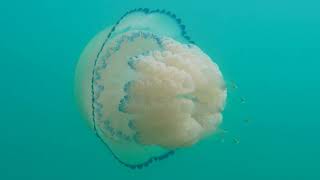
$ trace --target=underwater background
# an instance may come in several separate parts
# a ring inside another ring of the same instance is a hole
[[[217,1],[201,0],[194,1],[146,0],[120,0],[116,1],[104,0],[68,0],[13,0],[0,2],[0,122],[0,180],[8,180],[23,179],[27,180],[74,179],[110,179],[125,180],[150,179],[154,180],[167,179],[213,179],[230,180],[237,179],[256,180],[299,179],[316,180],[320,179],[320,73],[320,2],[315,0],[271,0],[267,1],[249,0],[238,1],[234,0]],[[199,46],[217,62],[228,84],[229,96],[222,127],[226,132],[218,137],[210,137],[190,148],[179,150],[171,157],[141,170],[132,170],[123,166],[114,159],[106,147],[97,138],[83,119],[75,102],[74,93],[74,74],[77,61],[84,47],[95,34],[115,22],[127,11],[138,7],[158,8],[170,10],[179,16],[187,27],[188,33]]]

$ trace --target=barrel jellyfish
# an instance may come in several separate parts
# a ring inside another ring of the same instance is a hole
[[[96,35],[88,44],[80,57],[76,70],[76,95],[82,112],[97,136],[106,146],[120,163],[130,168],[141,168],[147,166],[152,162],[162,160],[173,154],[176,149],[191,146],[203,138],[215,133],[222,121],[222,112],[226,101],[227,91],[223,77],[217,64],[193,42],[187,34],[185,26],[175,14],[165,10],[151,10],[144,8],[140,8],[129,11],[114,24]]]

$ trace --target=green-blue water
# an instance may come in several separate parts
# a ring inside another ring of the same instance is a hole
[[[127,180],[150,179],[212,179],[231,180],[238,179],[253,180],[302,179],[315,180],[320,179],[320,118],[319,114],[320,100],[320,19],[319,2],[315,0],[285,0],[281,1],[273,0],[266,1],[250,0],[238,1],[234,0],[218,1],[200,0],[194,1],[142,0],[112,1],[106,0],[76,1],[52,0],[0,1],[0,122],[0,180],[25,179],[29,180],[70,179],[106,179]],[[182,18],[189,34],[203,50],[216,60],[225,76],[226,80],[235,82],[239,88],[230,92],[230,106],[227,106],[223,127],[228,131],[224,141],[208,139],[191,148],[179,151],[172,157],[142,170],[131,170],[124,167],[117,162],[84,122],[75,104],[73,91],[75,66],[79,56],[88,41],[98,32],[114,22],[128,10],[137,7],[164,8],[172,11]],[[237,103],[240,97],[246,97],[246,104]],[[239,144],[234,143],[234,138],[239,139]],[[251,120],[245,123],[247,116]]]

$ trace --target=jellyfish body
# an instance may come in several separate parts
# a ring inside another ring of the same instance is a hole
[[[76,92],[81,109],[95,133],[110,150],[116,159],[123,164],[131,168],[141,168],[156,160],[161,160],[172,154],[176,148],[191,146],[204,137],[215,132],[222,120],[222,113],[226,98],[226,87],[221,73],[217,65],[199,48],[195,45],[186,34],[185,27],[175,15],[163,10],[135,9],[127,13],[114,25],[98,34],[87,46],[81,56],[76,71]]]

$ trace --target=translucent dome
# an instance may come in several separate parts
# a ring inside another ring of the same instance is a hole
[[[116,159],[123,164],[131,168],[141,168],[156,160],[161,160],[172,154],[176,148],[191,146],[204,137],[215,132],[222,121],[222,113],[226,98],[226,87],[221,73],[216,63],[190,40],[186,34],[185,27],[174,14],[163,10],[135,9],[127,13],[114,25],[99,33],[87,46],[81,56],[76,71],[76,91],[80,106],[86,118],[97,135],[110,150]]]

